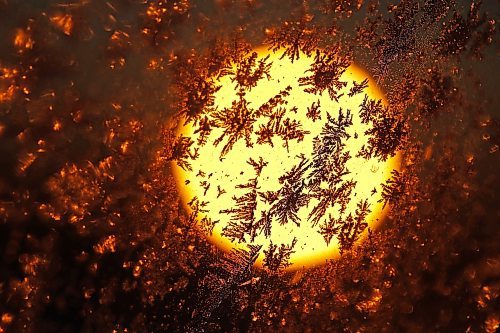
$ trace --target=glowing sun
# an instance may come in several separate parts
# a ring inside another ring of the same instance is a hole
[[[251,71],[234,64],[232,72],[215,80],[220,89],[214,93],[214,104],[197,124],[179,125],[178,134],[193,139],[195,153],[190,161],[191,170],[172,164],[182,197],[189,210],[197,215],[200,227],[204,229],[212,242],[226,250],[251,244],[261,245],[264,251],[272,244],[294,249],[289,258],[290,269],[315,265],[338,256],[345,245],[351,245],[366,235],[366,227],[375,228],[385,214],[381,200],[381,186],[390,176],[397,163],[397,156],[384,160],[362,154],[368,144],[367,131],[373,126],[361,109],[368,106],[383,108],[386,102],[383,94],[366,72],[352,64],[346,64],[336,77],[326,77],[330,87],[321,87],[322,74],[311,71],[319,60],[327,62],[333,59],[321,58],[321,53],[310,55],[300,54],[300,58],[293,61],[281,51],[271,52],[264,49],[257,49],[245,59]],[[211,132],[202,133],[203,122],[210,124]],[[248,74],[260,74],[255,82],[248,79]],[[256,265],[265,265],[263,252]]]

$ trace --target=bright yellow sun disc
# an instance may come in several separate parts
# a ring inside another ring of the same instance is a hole
[[[319,199],[313,197],[297,211],[298,223],[289,222],[282,225],[273,217],[269,238],[261,230],[252,241],[248,235],[242,242],[228,240],[223,234],[231,219],[230,211],[250,189],[244,185],[254,181],[257,195],[254,209],[254,219],[259,219],[262,213],[272,211],[272,205],[263,198],[266,194],[277,193],[283,185],[279,182],[281,177],[303,161],[306,165],[314,160],[315,139],[320,135],[328,119],[327,113],[335,120],[342,111],[344,115],[349,109],[352,116],[352,125],[348,126],[344,149],[350,156],[346,163],[349,173],[342,178],[346,181],[353,180],[356,184],[350,193],[350,200],[342,215],[354,214],[360,200],[366,200],[371,211],[366,218],[369,228],[375,228],[384,215],[381,199],[381,185],[390,177],[391,171],[397,167],[397,156],[384,161],[374,158],[356,157],[367,141],[366,131],[372,124],[362,123],[359,114],[360,107],[366,95],[371,100],[381,100],[385,106],[386,101],[382,92],[365,71],[351,64],[339,79],[347,84],[337,92],[338,100],[332,99],[326,91],[321,94],[303,91],[308,87],[300,84],[299,79],[306,76],[314,61],[314,56],[309,57],[303,54],[293,62],[280,51],[274,53],[263,49],[257,49],[258,59],[268,57],[267,62],[271,64],[268,77],[264,76],[254,87],[246,91],[244,98],[249,109],[256,110],[284,90],[290,93],[283,98],[287,102],[279,106],[287,110],[281,120],[288,119],[288,124],[299,121],[302,130],[306,133],[302,139],[285,140],[279,136],[273,136],[271,142],[259,142],[258,131],[270,122],[268,117],[258,117],[253,124],[253,130],[249,136],[249,142],[243,137],[238,139],[226,154],[222,154],[223,149],[231,138],[225,134],[223,128],[214,127],[208,136],[205,144],[196,147],[199,155],[191,161],[192,171],[184,171],[176,163],[172,164],[184,203],[188,204],[195,197],[206,203],[197,219],[205,217],[216,222],[212,234],[206,237],[225,251],[238,246],[244,248],[247,243],[262,245],[264,250],[272,243],[289,245],[297,239],[290,260],[289,270],[316,265],[339,256],[339,242],[335,237],[327,244],[319,229],[326,219],[340,216],[339,205],[332,205],[313,223],[314,209],[319,203]],[[230,74],[220,78],[216,83],[222,87],[215,94],[214,108],[221,110],[230,109],[234,101],[239,100],[237,84]],[[190,124],[180,127],[179,134],[192,138],[195,143],[199,135]],[[368,78],[368,84],[361,93],[349,94],[354,83],[358,84]],[[248,160],[265,162],[259,175]],[[311,109],[319,105],[317,114],[313,117]],[[262,252],[256,264],[262,266]],[[206,112],[210,119],[212,113]]]

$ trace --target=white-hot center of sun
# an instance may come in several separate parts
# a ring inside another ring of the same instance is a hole
[[[342,177],[343,181],[357,182],[350,194],[350,200],[342,216],[354,215],[358,202],[367,200],[371,212],[365,219],[373,229],[383,217],[381,198],[381,186],[390,176],[391,171],[396,167],[397,157],[382,162],[375,158],[367,159],[356,156],[368,139],[364,132],[372,125],[362,123],[359,114],[360,107],[366,94],[370,99],[385,101],[382,92],[363,70],[353,65],[349,66],[340,79],[348,84],[337,92],[338,100],[331,99],[327,91],[317,94],[305,92],[306,87],[299,84],[299,78],[307,76],[315,58],[303,55],[292,63],[288,57],[281,58],[282,52],[271,53],[261,49],[258,53],[260,59],[269,55],[268,62],[272,64],[269,78],[264,77],[251,89],[244,96],[249,108],[256,109],[288,87],[289,95],[285,97],[286,103],[280,106],[286,109],[283,119],[300,122],[302,130],[307,131],[302,140],[294,139],[287,141],[276,135],[272,137],[272,143],[258,143],[257,131],[270,120],[262,116],[255,120],[250,138],[252,146],[248,146],[244,138],[240,138],[221,159],[221,153],[229,138],[224,136],[224,129],[214,127],[205,144],[198,147],[199,156],[191,161],[192,171],[184,171],[173,162],[174,171],[186,205],[195,195],[200,202],[206,203],[197,219],[205,217],[216,222],[211,235],[207,235],[211,241],[226,250],[235,247],[245,247],[246,243],[261,244],[265,250],[270,243],[290,245],[296,239],[293,253],[290,258],[291,268],[315,265],[340,255],[338,240],[335,236],[328,245],[320,231],[320,227],[329,217],[340,218],[340,204],[333,204],[314,224],[311,215],[314,208],[318,206],[319,200],[313,197],[297,211],[298,222],[279,223],[277,217],[272,217],[271,232],[267,238],[262,230],[253,238],[246,234],[243,240],[230,242],[224,235],[232,216],[228,211],[235,207],[237,199],[248,193],[250,188],[243,186],[255,180],[258,194],[253,216],[257,221],[263,212],[269,212],[273,205],[262,198],[265,192],[276,193],[283,187],[278,179],[305,160],[307,164],[314,160],[314,139],[320,135],[329,115],[336,120],[341,112],[345,115],[348,109],[352,115],[352,125],[345,127],[349,138],[343,139],[344,151],[351,155],[345,166],[350,172]],[[215,107],[219,110],[230,109],[234,100],[238,100],[236,83],[228,74],[217,82],[222,88],[215,93]],[[360,93],[349,96],[350,88],[368,78],[368,86]],[[189,125],[181,128],[180,133],[191,138],[196,142],[198,135],[193,127]],[[266,163],[259,175],[249,162],[250,158],[257,162],[261,159]],[[314,119],[306,114],[313,104],[319,105],[319,116]],[[262,265],[263,253],[256,262]]]

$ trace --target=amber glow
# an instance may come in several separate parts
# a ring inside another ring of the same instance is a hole
[[[199,147],[199,157],[191,161],[192,171],[184,171],[173,161],[172,166],[185,205],[195,196],[207,202],[205,215],[213,220],[220,220],[215,225],[212,235],[207,235],[212,242],[221,248],[228,250],[233,247],[244,246],[244,243],[233,243],[221,235],[230,217],[226,214],[221,214],[220,211],[231,208],[234,203],[233,197],[239,197],[245,193],[245,189],[235,187],[240,184],[245,184],[251,179],[256,177],[254,168],[246,162],[251,158],[257,160],[261,157],[268,163],[258,178],[258,187],[260,192],[280,190],[278,178],[300,162],[300,153],[306,158],[311,158],[313,151],[313,138],[319,135],[326,121],[327,111],[332,117],[337,117],[341,107],[344,112],[349,108],[353,116],[353,125],[348,128],[349,138],[346,142],[346,150],[350,152],[351,158],[346,164],[351,173],[344,178],[357,181],[346,212],[354,212],[359,200],[367,198],[371,212],[366,219],[371,228],[375,228],[385,215],[381,200],[381,186],[390,176],[391,171],[397,167],[398,156],[381,163],[376,157],[368,160],[355,156],[368,140],[364,133],[370,126],[366,124],[362,124],[358,115],[359,107],[366,93],[370,99],[386,101],[382,92],[368,74],[354,64],[349,67],[341,78],[348,85],[340,91],[338,102],[331,99],[326,91],[322,95],[303,92],[305,87],[299,85],[298,79],[305,76],[314,59],[303,54],[292,63],[286,56],[281,60],[282,52],[273,53],[263,49],[257,49],[260,59],[269,56],[268,62],[272,62],[269,79],[264,77],[245,95],[250,107],[257,108],[289,85],[292,89],[285,106],[287,110],[286,117],[300,121],[303,129],[309,131],[302,141],[290,140],[287,148],[284,141],[277,137],[273,139],[273,146],[266,144],[256,144],[256,131],[262,122],[257,119],[252,136],[253,147],[247,147],[244,139],[239,140],[225,157],[220,158],[221,151],[227,139],[215,146],[214,141],[221,136],[223,130],[219,128],[214,129],[205,145]],[[339,257],[338,241],[334,239],[327,245],[317,226],[312,226],[307,217],[317,202],[314,199],[299,210],[300,226],[290,223],[282,225],[273,220],[271,236],[267,239],[262,233],[255,239],[254,243],[263,245],[264,250],[271,240],[273,244],[291,244],[295,236],[297,242],[290,260],[292,264],[288,269],[294,269],[321,264],[327,259]],[[223,76],[218,82],[222,88],[215,94],[215,105],[219,110],[230,107],[232,102],[238,98],[235,85],[230,76]],[[314,121],[305,115],[313,102],[320,102],[321,119]],[[369,78],[368,87],[361,93],[348,97],[349,90],[353,85],[353,81],[358,83]],[[181,126],[178,133],[194,138],[198,137],[191,126]],[[264,210],[269,208],[263,202],[259,202],[255,211],[256,218]],[[338,215],[338,208],[330,208],[325,215]],[[256,263],[262,266],[262,253]],[[291,109],[296,106],[296,112]]]
[[[50,20],[56,28],[63,32],[66,35],[70,36],[73,29],[73,20],[71,16],[69,15],[57,14],[51,17],[50,16]]]

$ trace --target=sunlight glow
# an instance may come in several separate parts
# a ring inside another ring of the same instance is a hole
[[[303,129],[309,132],[302,141],[291,140],[287,143],[277,135],[272,138],[273,146],[267,143],[257,144],[257,131],[266,121],[261,117],[256,120],[251,137],[252,147],[247,147],[244,138],[239,139],[228,153],[221,158],[221,151],[228,138],[223,139],[218,145],[213,144],[224,133],[222,128],[214,128],[205,145],[199,147],[199,157],[191,161],[192,171],[184,171],[173,161],[172,166],[185,205],[195,196],[207,202],[205,215],[213,220],[218,220],[211,235],[207,235],[210,241],[226,251],[234,247],[244,247],[246,243],[233,243],[222,234],[231,216],[220,212],[232,208],[235,203],[233,198],[242,196],[248,189],[235,187],[247,183],[256,176],[255,170],[247,161],[251,158],[258,162],[260,156],[267,163],[257,180],[258,191],[262,193],[268,191],[278,191],[281,186],[279,178],[301,161],[300,155],[310,160],[313,153],[313,139],[320,134],[327,119],[327,112],[334,118],[338,117],[340,107],[345,113],[348,108],[353,116],[353,124],[346,129],[350,137],[345,142],[345,149],[351,156],[346,165],[350,173],[343,178],[358,182],[352,192],[345,214],[354,213],[357,203],[367,198],[371,212],[366,219],[370,228],[375,228],[386,215],[381,200],[381,186],[390,176],[391,171],[397,168],[399,156],[393,157],[384,162],[374,158],[355,157],[367,140],[365,133],[371,124],[362,124],[358,113],[366,93],[369,98],[387,103],[383,93],[365,71],[352,63],[340,78],[348,84],[340,90],[338,102],[330,98],[327,90],[320,95],[304,92],[305,87],[299,85],[299,78],[306,76],[314,58],[301,54],[300,58],[292,63],[288,57],[281,58],[282,53],[258,49],[259,59],[269,56],[268,62],[272,62],[269,79],[264,77],[244,96],[254,110],[290,85],[291,89],[287,100],[285,117],[299,121]],[[338,240],[334,238],[328,245],[319,231],[319,225],[323,223],[323,218],[315,227],[308,218],[311,211],[317,204],[317,199],[313,199],[298,211],[300,226],[290,222],[282,225],[273,219],[271,235],[267,239],[262,232],[254,240],[253,244],[262,244],[265,250],[271,240],[274,245],[291,244],[295,237],[297,242],[290,260],[292,264],[288,270],[317,265],[339,256]],[[238,99],[236,84],[229,75],[219,78],[220,90],[215,93],[215,106],[219,110],[231,107],[232,102]],[[306,116],[309,107],[319,101],[322,118],[315,121]],[[350,97],[348,93],[354,82],[359,83],[368,78],[368,86],[362,92]],[[190,137],[197,138],[191,125],[179,127],[179,134]],[[269,210],[269,204],[260,200],[255,210],[255,218],[259,218],[262,211]],[[325,217],[339,215],[339,207],[334,205],[327,210]],[[262,265],[263,254],[258,258],[257,265]]]

